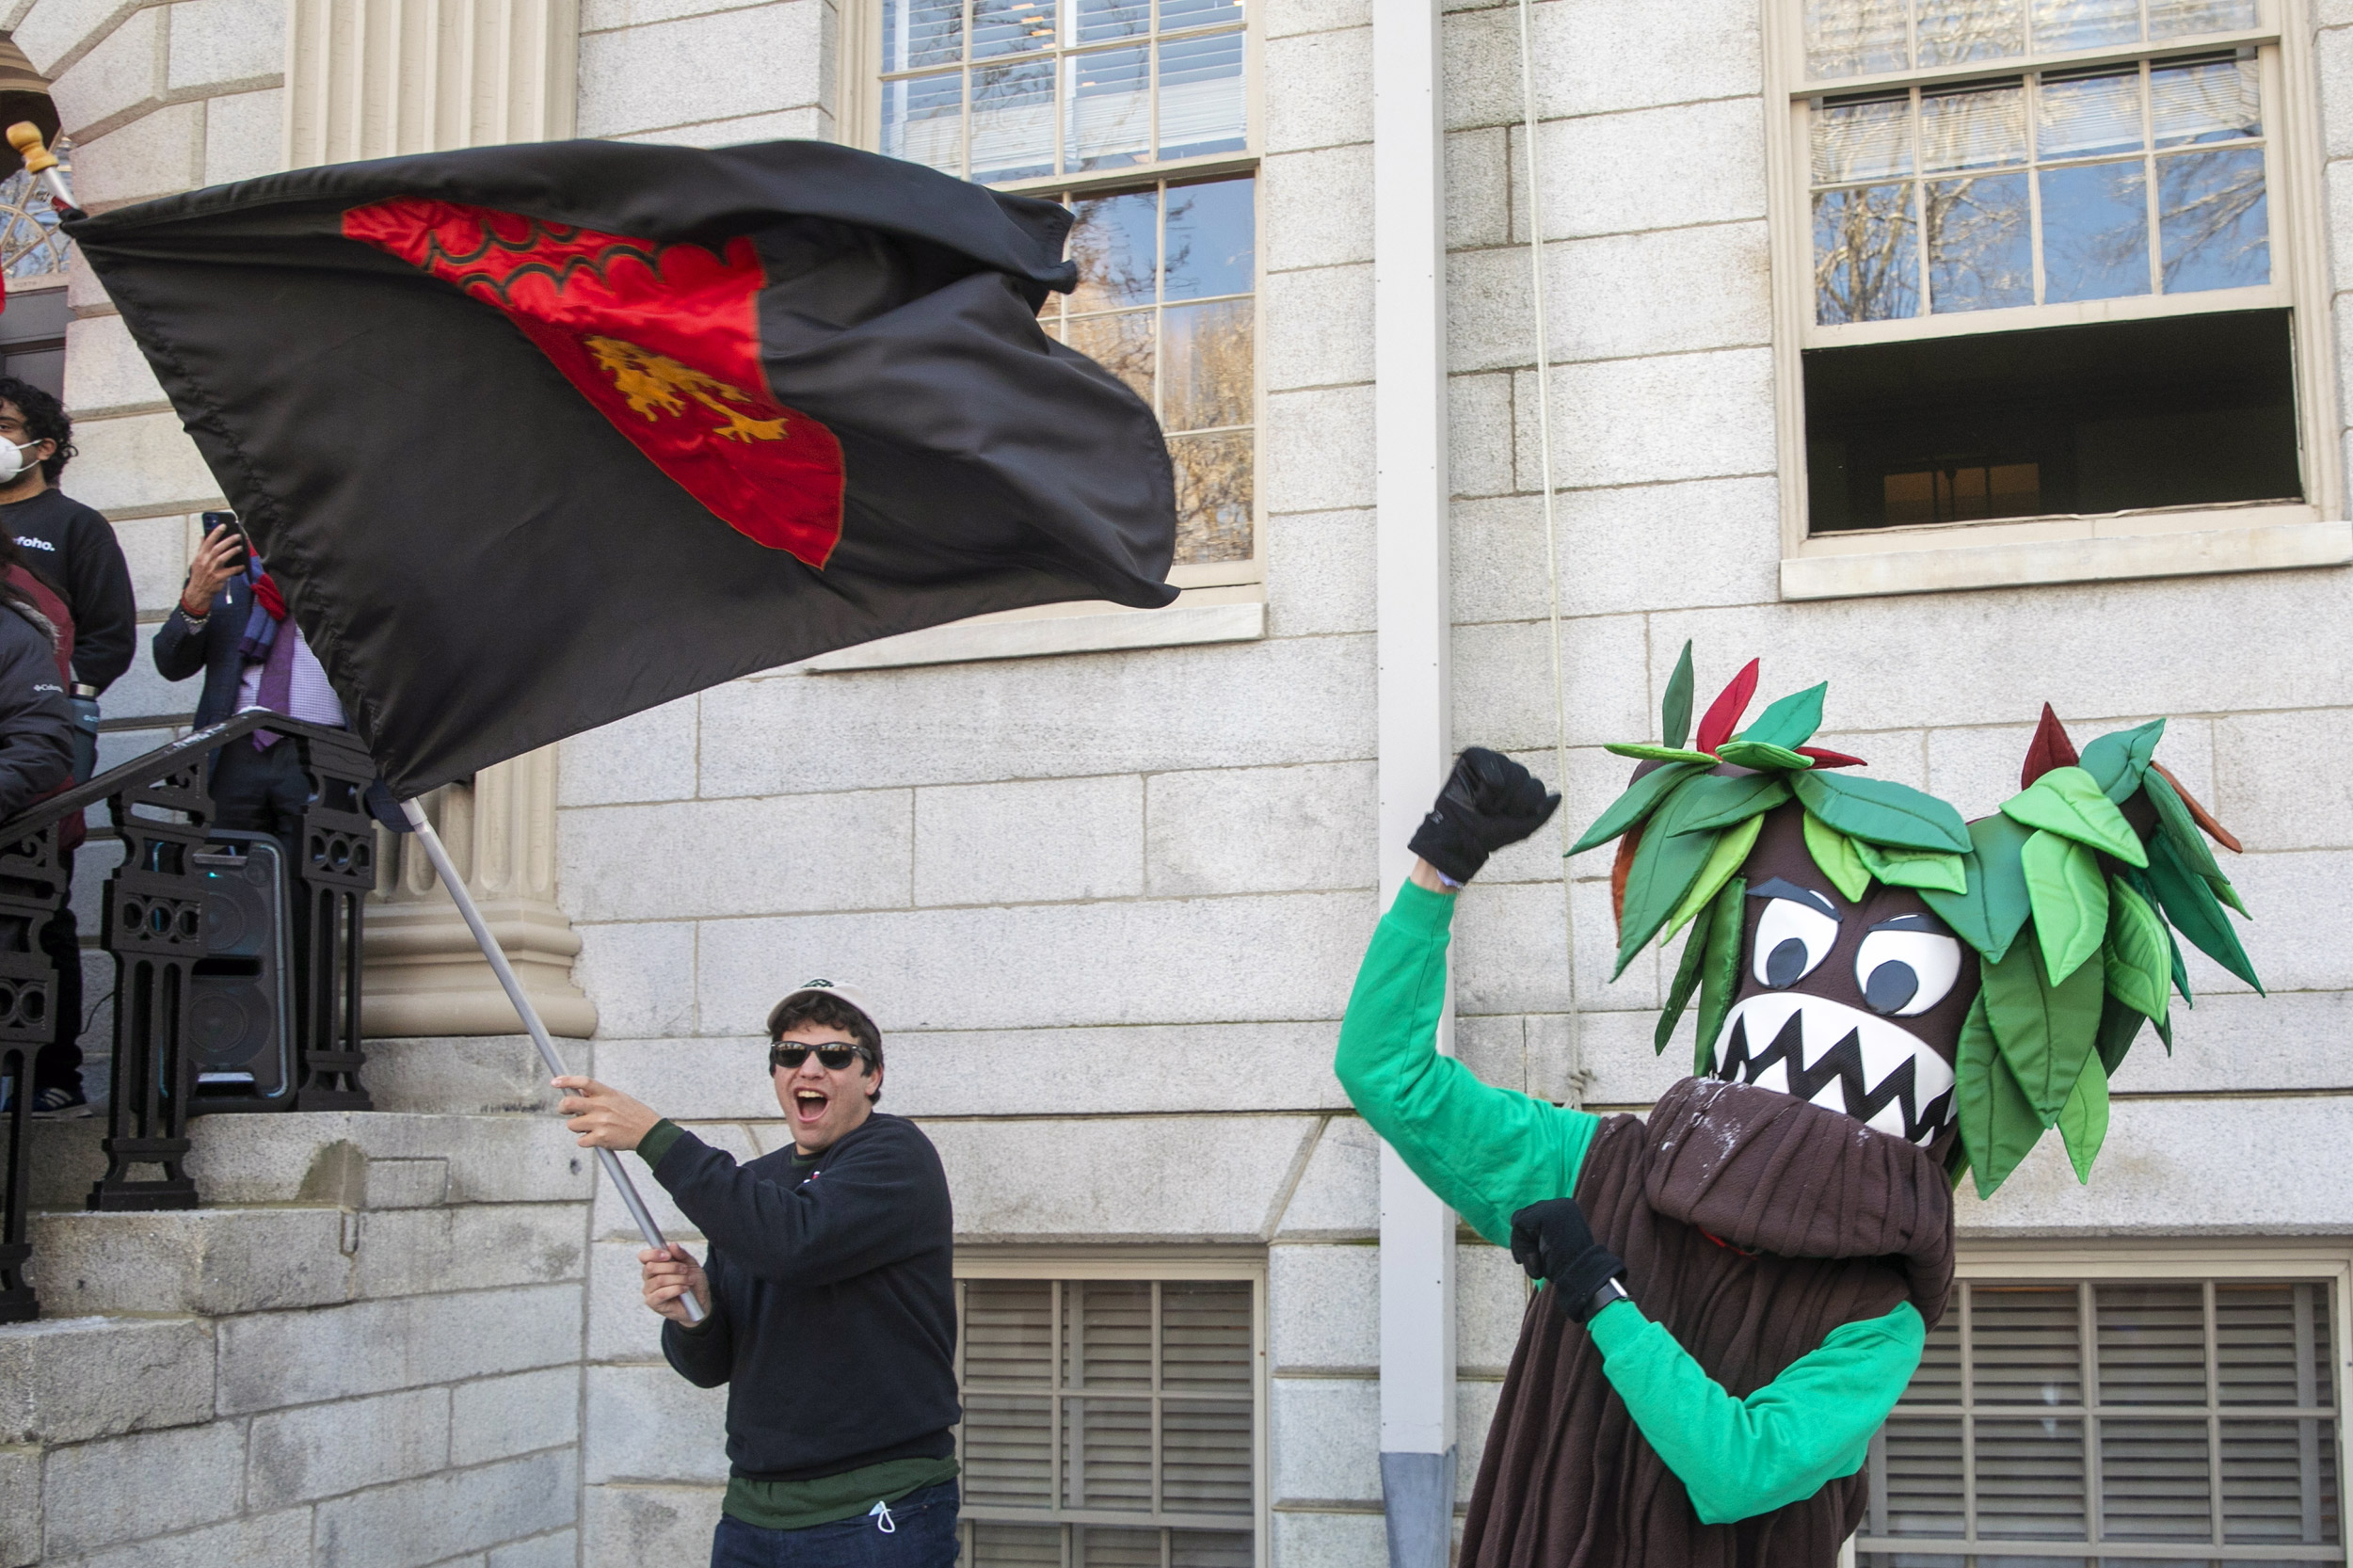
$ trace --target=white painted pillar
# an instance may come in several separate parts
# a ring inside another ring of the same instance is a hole
[[[1394,891],[1411,864],[1406,842],[1450,766],[1449,517],[1439,16],[1436,0],[1373,0],[1375,364],[1379,794],[1383,887]],[[1454,1215],[1385,1146],[1381,1165],[1381,1455],[1390,1568],[1446,1568],[1451,1547],[1455,1435]],[[1440,1023],[1439,1049],[1451,1051],[1451,1006]]]

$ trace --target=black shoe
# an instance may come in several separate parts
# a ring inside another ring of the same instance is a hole
[[[32,1119],[50,1120],[65,1120],[86,1118],[91,1114],[91,1108],[81,1091],[53,1087],[38,1092],[28,1113]]]

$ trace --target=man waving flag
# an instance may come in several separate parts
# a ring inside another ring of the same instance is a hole
[[[1034,317],[1048,291],[1071,288],[1067,210],[824,142],[776,142],[715,152],[585,141],[484,149],[304,169],[68,221],[285,593],[297,621],[396,794],[408,797],[497,760],[735,677],[837,648],[990,611],[1080,599],[1164,605],[1176,528],[1170,464],[1153,414],[1107,370],[1045,337]]]

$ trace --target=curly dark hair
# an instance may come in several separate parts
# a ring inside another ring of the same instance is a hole
[[[768,1031],[772,1046],[791,1031],[808,1025],[836,1029],[850,1034],[869,1054],[863,1077],[875,1078],[884,1064],[883,1044],[877,1028],[862,1010],[838,997],[823,991],[802,991],[788,997],[769,1015]],[[878,1101],[882,1091],[878,1086],[868,1096],[870,1102]]]
[[[40,388],[14,376],[0,376],[0,399],[14,404],[21,413],[28,438],[33,441],[49,440],[56,443],[53,454],[40,464],[48,483],[56,485],[66,465],[77,453],[71,439],[72,423],[58,398]]]

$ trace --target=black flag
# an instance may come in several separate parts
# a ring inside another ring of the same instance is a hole
[[[503,759],[729,679],[830,649],[981,613],[1077,599],[1164,605],[1176,528],[1170,462],[1151,411],[1106,370],[1044,336],[1034,314],[1048,291],[1072,287],[1067,210],[827,143],[780,142],[714,152],[586,141],[485,149],[305,169],[72,220],[66,225],[122,312],[396,793],[409,796]]]

